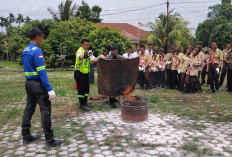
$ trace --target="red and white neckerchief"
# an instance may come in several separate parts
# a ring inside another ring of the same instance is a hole
[[[160,55],[160,64],[163,70],[163,64],[164,54],[162,55]]]
[[[152,56],[152,61],[151,65],[152,67],[155,63],[156,58],[157,54],[155,52]]]
[[[190,64],[190,72],[193,71],[194,67],[194,60],[193,58]]]
[[[212,59],[212,63],[214,66],[215,58],[215,53],[213,51]]]
[[[141,55],[142,68],[143,67],[145,67],[145,55]]]
[[[177,62],[178,62],[177,56],[175,54],[175,60],[174,65],[175,63],[175,68],[179,67],[178,66]]]

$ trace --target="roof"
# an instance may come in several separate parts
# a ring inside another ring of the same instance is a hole
[[[140,37],[139,39],[142,40],[145,40],[146,42],[147,38],[146,34],[148,34],[148,32],[141,29],[130,24],[126,23],[97,23],[97,26],[100,27],[105,27],[107,26],[114,29],[119,29],[121,30],[123,35],[127,36],[130,41],[137,41],[138,39],[138,32]]]

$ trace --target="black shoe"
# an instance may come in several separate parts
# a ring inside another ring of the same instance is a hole
[[[151,88],[147,88],[147,91],[153,91],[153,89]]]
[[[80,108],[81,110],[86,111],[90,111],[92,109],[86,105],[81,105]]]
[[[206,93],[215,93],[215,90],[211,90]]]
[[[116,103],[110,103],[110,105],[112,108],[116,108],[118,107],[114,104]]]
[[[85,105],[90,108],[90,109],[94,107],[90,104]]]
[[[41,136],[34,136],[28,135],[30,136],[24,136],[23,139],[23,145],[26,145],[31,143],[41,138],[39,137]]]
[[[196,93],[202,93],[203,91],[204,90],[200,90],[196,91]]]
[[[53,138],[49,140],[46,140],[46,146],[49,147],[53,147],[60,146],[63,142],[60,140],[56,140]]]
[[[216,90],[215,93],[219,93],[219,90]]]

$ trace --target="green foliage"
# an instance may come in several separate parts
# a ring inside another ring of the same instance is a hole
[[[102,53],[103,49],[107,48],[108,50],[112,44],[116,44],[117,45],[119,50],[119,54],[122,54],[126,52],[126,47],[130,46],[131,44],[131,42],[127,40],[127,38],[121,34],[122,33],[118,30],[112,29],[108,27],[103,27],[105,28],[98,28],[93,31],[89,34],[89,39],[90,39],[92,44],[91,48],[93,51],[95,56],[97,56]]]
[[[231,0],[226,0],[221,2],[223,3],[212,6],[209,7],[210,10],[207,17],[211,19],[206,20],[202,23],[199,24],[197,29],[196,32],[197,43],[200,44],[202,44],[204,46],[210,46],[211,41],[215,41],[219,43],[219,48],[221,48],[222,49],[225,43],[231,41],[231,29],[232,13],[232,9]],[[220,30],[220,34],[219,32]]]
[[[179,47],[180,47],[181,51],[185,51],[184,50],[193,40],[194,39],[190,32],[192,30],[191,29],[187,27],[189,23],[189,22],[184,20],[181,16],[181,15],[176,13],[172,15],[171,13],[169,16],[169,34],[170,38],[169,43],[171,45],[175,45]],[[155,21],[154,23],[150,22],[146,25],[151,28],[152,31],[148,38],[149,42],[159,47],[165,47],[165,46],[167,42],[167,36],[166,32],[167,28],[167,17],[166,15],[162,13]]]
[[[96,23],[101,22],[100,15],[100,14],[102,10],[102,8],[100,8],[100,7],[96,5],[91,8],[90,7],[86,2],[82,1],[81,6],[79,6],[76,13],[76,17],[78,17],[82,19],[88,19],[86,20],[94,22]]]
[[[82,1],[81,5],[77,7],[77,5],[71,0],[66,0],[65,2],[61,2],[58,6],[58,13],[57,13],[51,8],[46,9],[50,12],[53,17],[54,20],[59,22],[60,21],[66,21],[73,20],[77,17],[83,19],[85,19],[89,21],[94,22],[96,23],[101,22],[100,15],[101,11],[102,13],[102,8],[96,5],[91,8],[86,2]]]
[[[214,28],[212,31],[213,33],[210,34],[210,40],[209,38],[210,43],[214,41],[217,41],[219,47],[222,48],[225,44],[226,43],[229,41],[232,41],[232,25],[229,24],[231,23],[226,22],[228,23],[225,23],[218,25],[215,27]]]

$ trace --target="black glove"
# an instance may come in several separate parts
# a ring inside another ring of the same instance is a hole
[[[88,53],[84,53],[84,57],[85,59],[89,57]]]

